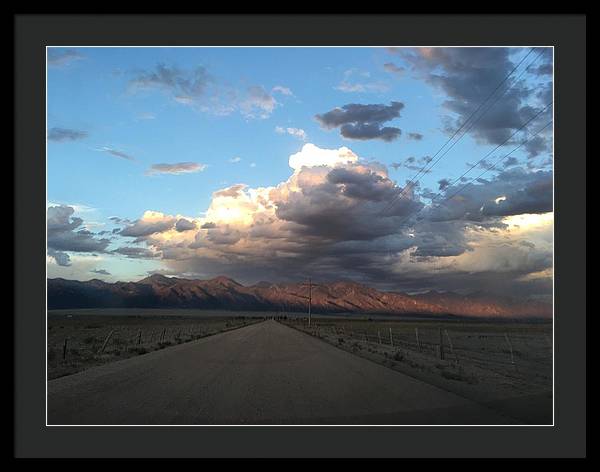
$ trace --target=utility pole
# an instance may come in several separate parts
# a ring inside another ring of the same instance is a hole
[[[312,326],[311,325],[311,318],[312,298],[312,282],[310,276],[308,279],[308,284],[302,284],[302,286],[308,285],[308,292],[309,290],[308,299],[308,327]]]
[[[312,285],[311,278],[308,279],[309,293],[308,313],[308,322],[309,328],[311,325],[311,315],[312,295]]]

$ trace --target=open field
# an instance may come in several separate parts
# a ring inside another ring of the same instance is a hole
[[[239,388],[271,392],[271,361],[278,365],[291,359],[295,372],[312,358],[313,348],[322,354],[319,362],[327,363],[338,349],[429,385],[469,400],[522,423],[531,424],[550,424],[552,420],[552,323],[466,321],[462,320],[421,320],[363,316],[313,316],[310,328],[304,314],[257,313],[187,310],[102,309],[98,310],[56,310],[48,313],[48,380],[73,378],[73,382],[86,370],[94,378],[110,366],[144,359],[144,368],[151,368],[157,351],[170,352],[172,347],[180,344],[193,345],[205,338],[213,340],[202,348],[191,348],[190,355],[200,349],[202,353],[196,362],[203,362],[210,371],[214,362],[223,363],[221,375],[229,376],[232,371],[242,373],[249,368],[247,383]],[[212,336],[271,318],[310,336],[291,337],[270,321],[260,331],[249,331],[240,338]],[[294,371],[288,381],[299,383],[298,388],[306,394],[304,381],[294,380]],[[281,418],[261,416],[260,422],[280,422]],[[316,347],[324,342],[337,349],[322,351]],[[312,337],[317,344],[305,351],[304,343]],[[378,416],[377,423],[401,421]],[[165,375],[169,376],[170,355],[165,360]],[[182,352],[176,356],[185,364],[189,355]],[[403,421],[420,423],[419,415]],[[213,418],[196,420],[212,423],[220,421]],[[461,415],[449,421],[461,425]],[[147,378],[148,389],[158,381]],[[239,392],[240,398],[232,399],[243,403],[245,394]],[[200,407],[205,400],[201,396],[195,400]],[[182,422],[194,422],[193,418],[178,418]],[[110,384],[112,373],[102,377]],[[246,415],[240,403],[239,417]],[[337,386],[331,386],[333,394],[338,395]],[[229,418],[225,422],[233,425],[237,420]],[[90,414],[96,414],[94,406],[90,404]],[[436,422],[435,415],[425,421]],[[279,394],[285,396],[289,394],[283,389]],[[256,365],[249,360],[257,356]],[[322,382],[329,383],[325,375]],[[318,421],[330,422],[322,417]],[[219,396],[215,391],[215,403]],[[347,418],[338,421],[354,421]]]
[[[246,315],[242,313],[183,310],[92,309],[88,310],[49,310],[47,331],[48,339],[47,349],[48,355],[48,380],[75,373],[88,368],[142,354],[247,325],[265,318],[260,314]]]
[[[552,323],[491,322],[472,321],[415,321],[370,319],[354,320],[338,318],[313,318],[310,328],[306,318],[284,317],[279,321],[312,335],[340,348],[445,389],[482,403],[499,405],[510,410],[514,408],[525,411],[513,413],[526,416],[534,423],[551,423],[552,361]],[[523,403],[526,397],[531,398],[532,404]],[[517,399],[516,403],[511,406],[511,399]]]

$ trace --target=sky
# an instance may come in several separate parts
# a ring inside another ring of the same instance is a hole
[[[553,215],[552,133],[553,65],[551,48],[326,47],[236,48],[120,48],[52,47],[47,49],[47,276],[81,280],[134,281],[153,274],[203,279],[226,274],[242,283],[299,281],[309,277],[316,281],[352,280],[382,289],[413,293],[427,291],[487,292],[518,297],[548,299],[552,293]]]

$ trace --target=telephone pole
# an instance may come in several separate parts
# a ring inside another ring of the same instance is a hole
[[[312,295],[312,287],[311,278],[309,278],[308,281],[309,292],[308,305],[308,325],[310,328],[311,324],[311,315]]]
[[[309,290],[308,299],[308,325],[310,328],[311,324],[311,318],[312,298],[312,282],[310,276],[308,279],[308,284],[302,284],[302,286],[308,285],[308,292]]]

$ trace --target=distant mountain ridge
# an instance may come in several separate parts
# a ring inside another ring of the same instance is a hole
[[[306,312],[308,304],[308,286],[304,283],[278,283],[262,282],[249,286],[245,286],[230,278],[222,276],[207,280],[182,279],[155,274],[136,282],[123,282],[109,283],[96,279],[84,282],[59,278],[48,279],[48,309],[103,308],[178,308],[216,309],[244,311]],[[450,315],[483,318],[539,318],[548,319],[552,317],[552,306],[541,302],[516,300],[482,295],[465,296],[450,292],[431,292],[415,295],[393,292],[385,292],[354,282],[313,283],[312,292],[312,308],[314,313],[350,313],[404,315]]]

